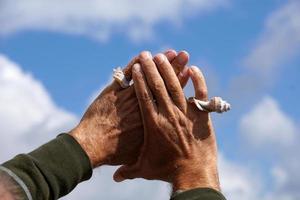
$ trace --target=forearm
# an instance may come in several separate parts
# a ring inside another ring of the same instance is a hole
[[[17,156],[13,159],[3,164],[2,166],[12,172],[12,176],[17,177],[24,184],[22,188],[24,192],[26,189],[28,192],[26,199],[30,199],[30,195],[34,199],[56,199],[67,194],[73,190],[75,186],[81,182],[90,178],[92,173],[90,162],[88,157],[81,147],[71,135],[64,134],[28,154],[22,154]]]
[[[218,180],[218,175],[216,174],[209,174],[203,175],[195,173],[185,173],[187,174],[182,174],[177,181],[173,183],[173,191],[172,200],[206,200],[225,200],[225,198],[220,192],[220,188]]]
[[[195,170],[191,168],[190,170],[181,173],[177,175],[175,180],[174,180],[172,184],[174,192],[179,190],[183,190],[184,191],[196,188],[211,188],[215,190],[220,191],[220,186],[219,182],[218,173],[216,170],[210,170],[212,171],[205,169],[208,171],[200,170]]]
[[[196,155],[196,156],[190,154],[189,158],[176,163],[176,169],[173,173],[173,177],[171,181],[173,188],[174,193],[179,190],[183,190],[184,191],[196,188],[211,188],[215,190],[220,191],[220,185],[217,164],[217,159],[215,155],[215,157],[207,156],[204,153],[200,156]],[[215,149],[210,151],[216,151]]]
[[[192,161],[187,164],[179,165],[176,171],[174,171],[174,177],[172,182],[173,190],[172,200],[188,200],[186,199],[193,200],[225,200],[225,197],[219,192],[221,192],[218,174],[217,166],[213,165],[209,166],[208,163],[210,162],[196,162],[194,165]]]

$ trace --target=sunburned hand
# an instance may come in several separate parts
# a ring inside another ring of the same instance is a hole
[[[136,161],[143,142],[143,127],[138,103],[133,86],[124,90],[115,80],[111,85],[106,88],[102,92],[86,111],[80,123],[71,133],[87,153],[94,168],[95,167],[106,164],[110,165],[131,164]],[[178,55],[173,49],[165,53],[167,59],[171,61],[174,68],[177,73],[178,80],[180,81],[182,86],[184,86],[188,79],[188,68],[184,66],[188,63],[188,54],[185,52],[180,52]],[[139,62],[140,57],[135,57],[123,71],[127,79],[130,81],[133,64]]]
[[[171,65],[165,56],[159,53],[155,58],[156,65],[148,54],[144,53],[139,64],[133,65],[133,74],[134,86],[139,103],[144,126],[144,143],[138,161],[132,165],[125,165],[118,169],[114,176],[115,181],[122,181],[126,179],[143,178],[153,180],[153,179],[166,181],[172,183],[174,190],[185,190],[200,187],[207,187],[219,190],[219,186],[217,166],[217,149],[215,136],[212,124],[208,113],[198,110],[195,105],[187,102],[177,77],[173,70]],[[200,70],[196,67],[189,68],[189,74],[192,79],[194,85],[196,98],[202,100],[207,100],[207,90],[204,78]]]

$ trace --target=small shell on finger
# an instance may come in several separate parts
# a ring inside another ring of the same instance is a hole
[[[190,97],[188,101],[195,104],[199,110],[206,112],[214,112],[221,113],[229,111],[231,109],[231,105],[227,102],[225,101],[220,97],[214,97],[208,101],[205,101],[199,100],[194,97]]]
[[[113,69],[113,76],[114,80],[116,80],[122,88],[125,88],[123,89],[130,87],[130,81],[127,80],[125,76],[123,71],[122,71],[121,67],[117,67],[116,69]]]

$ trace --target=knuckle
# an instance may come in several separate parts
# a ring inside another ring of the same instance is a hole
[[[177,119],[175,115],[171,114],[167,117],[168,121],[173,122],[173,123],[177,121]]]
[[[197,94],[198,98],[202,98],[206,99],[208,95],[208,91],[206,89],[202,88],[198,89],[197,90]]]
[[[171,84],[169,84],[168,87],[169,92],[176,94],[179,94],[180,93],[175,85]]]
[[[163,90],[164,86],[163,85],[160,81],[154,81],[153,86],[153,88],[154,92],[159,93]]]
[[[171,87],[168,87],[168,89],[174,99],[175,98],[177,100],[183,98],[184,98],[184,97],[183,93],[179,90],[177,90],[179,89],[173,86],[169,86]]]
[[[145,90],[141,90],[139,94],[138,99],[142,100],[143,101],[151,101],[152,100],[147,91],[144,89]]]

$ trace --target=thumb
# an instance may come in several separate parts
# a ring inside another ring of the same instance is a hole
[[[114,181],[119,182],[121,182],[127,179],[131,179],[138,178],[138,175],[139,171],[137,166],[135,165],[130,166],[126,165],[124,165],[117,169],[118,170],[114,173],[113,177]]]

